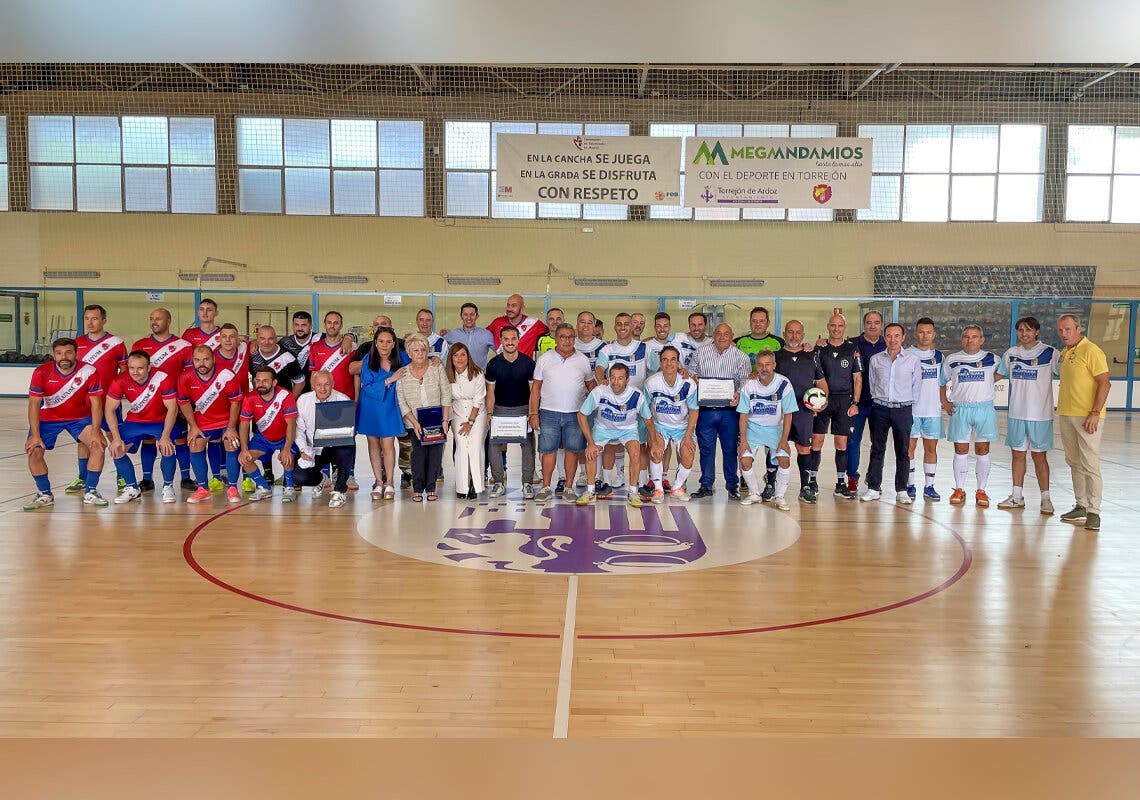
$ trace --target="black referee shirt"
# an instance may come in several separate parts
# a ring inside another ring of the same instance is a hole
[[[862,359],[854,343],[846,339],[842,344],[835,346],[828,343],[814,349],[816,360],[828,384],[830,394],[853,394],[853,373],[863,373]]]
[[[783,348],[775,352],[776,364],[776,371],[790,381],[798,399],[802,398],[805,391],[815,385],[815,381],[823,377],[823,373],[817,364],[812,352],[801,351],[793,352]]]

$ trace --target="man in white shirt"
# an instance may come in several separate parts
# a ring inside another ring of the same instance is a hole
[[[1031,453],[1041,494],[1041,515],[1050,516],[1055,512],[1050,497],[1050,470],[1047,455],[1054,442],[1053,419],[1054,399],[1052,378],[1060,372],[1060,350],[1039,341],[1041,323],[1030,315],[1016,322],[1017,345],[1006,351],[997,367],[998,379],[1009,378],[1009,395],[1006,443],[1012,450],[1012,494],[996,506],[1007,510],[1024,508],[1023,489],[1027,466],[1026,452]]]
[[[647,380],[645,387],[651,414],[646,420],[648,449],[650,458],[649,477],[653,490],[651,501],[656,504],[663,503],[666,490],[674,498],[684,501],[690,500],[684,485],[692,469],[696,453],[695,431],[699,414],[696,382],[680,375],[680,355],[678,349],[667,344],[660,352],[659,358],[661,370]],[[671,444],[677,449],[678,465],[673,485],[666,489],[663,477]]]
[[[713,337],[707,335],[707,316],[702,312],[692,312],[688,318],[689,333],[678,332],[673,336],[672,343],[677,346],[681,354],[682,368],[688,369],[697,350],[706,347],[711,347],[714,343]]]
[[[577,415],[578,423],[586,441],[585,455],[587,483],[586,490],[577,499],[578,506],[592,504],[597,497],[606,498],[612,496],[612,485],[617,482],[613,474],[614,455],[618,449],[625,449],[629,466],[628,501],[633,506],[639,508],[643,505],[637,487],[641,445],[641,419],[650,414],[644,392],[629,382],[629,368],[623,363],[614,363],[609,372],[609,381],[592,389],[581,406]],[[599,456],[602,456],[605,475],[598,492],[594,484]],[[608,459],[610,467],[604,466]]]
[[[295,400],[298,412],[295,444],[300,454],[293,474],[295,486],[312,486],[314,500],[322,495],[324,478],[322,467],[331,464],[336,467],[335,480],[328,504],[330,508],[342,507],[346,502],[348,477],[356,456],[355,445],[320,447],[314,445],[316,405],[323,402],[351,400],[347,395],[334,389],[332,374],[322,370],[311,374],[312,391],[303,394]]]
[[[558,450],[565,450],[565,476],[575,475],[579,459],[587,444],[578,423],[577,414],[586,396],[597,384],[594,372],[585,356],[575,349],[575,329],[568,324],[564,324],[555,331],[556,347],[542,355],[536,363],[531,391],[529,420],[532,428],[539,433],[538,445],[542,458],[543,485],[535,497],[536,502],[549,503],[554,493],[550,486]],[[577,501],[577,495],[567,486],[562,497],[568,501]]]
[[[951,505],[962,505],[967,501],[964,485],[968,469],[969,444],[973,440],[976,457],[976,505],[981,508],[989,507],[990,502],[986,489],[991,466],[990,443],[998,440],[999,436],[996,412],[994,408],[994,389],[997,357],[981,348],[985,340],[982,329],[976,325],[969,325],[963,331],[961,340],[963,349],[944,358],[940,380],[942,405],[950,417],[947,438],[955,444],[954,471],[955,488],[950,500]]]
[[[429,309],[421,308],[416,315],[416,324],[418,332],[425,336],[428,341],[429,350],[428,354],[429,358],[434,358],[441,361],[447,348],[447,343],[442,336],[434,331],[434,315]]]
[[[605,345],[598,353],[595,369],[597,381],[603,385],[608,383],[607,372],[611,366],[620,363],[627,367],[628,375],[628,384],[636,389],[641,389],[649,372],[657,369],[655,354],[650,351],[645,343],[634,336],[634,325],[632,315],[624,312],[616,315],[614,325],[615,341]],[[644,466],[640,474],[634,476],[638,486],[646,486],[645,492],[648,498],[652,496],[652,491],[648,487],[648,451],[642,453],[640,463]],[[642,423],[639,430],[643,443],[646,438],[646,431]],[[604,461],[608,461],[616,456],[614,452],[607,452]],[[609,469],[613,467],[612,463],[603,464],[604,468]],[[613,487],[618,488],[620,483]]]
[[[598,355],[607,342],[594,335],[596,320],[595,316],[589,311],[583,311],[577,315],[576,337],[574,343],[575,350],[587,358],[591,370],[595,370]]]
[[[659,357],[664,347],[672,343],[673,339],[673,335],[671,331],[671,319],[669,314],[665,312],[659,312],[655,315],[653,323],[654,336],[644,341],[649,352],[654,354]]]
[[[916,483],[917,463],[915,456],[919,439],[923,442],[923,469],[925,481],[923,496],[926,501],[937,501],[941,499],[934,487],[937,465],[937,444],[945,435],[942,414],[940,386],[943,354],[934,347],[936,329],[933,320],[924,316],[915,323],[915,344],[907,349],[921,362],[923,380],[920,393],[912,408],[913,419],[908,452],[910,463],[910,475],[907,493],[913,501],[917,495]]]
[[[742,473],[749,490],[740,500],[742,506],[762,502],[759,481],[753,469],[755,459],[765,459],[768,452],[776,467],[773,503],[779,510],[788,511],[790,507],[785,498],[790,475],[790,449],[789,440],[795,412],[799,410],[795,391],[787,377],[775,373],[776,359],[772,351],[761,351],[756,356],[757,377],[749,379],[741,390],[736,410],[739,414],[740,442],[738,451]]]
[[[922,374],[920,362],[912,353],[903,351],[904,329],[899,323],[890,323],[883,330],[883,339],[886,349],[873,355],[868,364],[868,380],[872,402],[870,418],[871,448],[867,477],[867,489],[861,497],[861,501],[874,501],[880,499],[882,478],[888,432],[892,435],[896,464],[895,479],[896,503],[905,505],[913,502],[906,490],[909,473],[908,442],[913,423],[912,406],[921,393]]]

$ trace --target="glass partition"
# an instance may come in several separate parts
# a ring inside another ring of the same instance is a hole
[[[20,363],[46,360],[50,355],[52,341],[58,338],[76,336],[81,324],[77,319],[76,292],[72,290],[16,289],[0,289],[0,363]]]
[[[194,290],[123,291],[106,289],[84,289],[83,294],[83,305],[101,304],[107,311],[106,329],[123,339],[129,350],[133,343],[151,334],[149,315],[155,308],[166,308],[172,315],[171,331],[180,336],[186,328],[195,324],[197,309]],[[226,320],[224,307],[220,299],[215,297],[219,304],[219,323]]]
[[[848,319],[848,336],[854,336],[859,334],[858,306],[851,301],[811,300],[786,300],[781,303],[781,323],[780,330],[775,332],[783,336],[783,326],[791,320],[797,320],[803,324],[806,342],[813,343],[819,338],[827,338],[827,324],[834,312],[843,314]]]
[[[935,347],[946,353],[953,353],[961,349],[961,331],[968,325],[980,325],[986,340],[985,347],[1000,354],[1011,345],[1009,334],[1012,316],[1012,302],[1007,300],[980,302],[976,300],[904,300],[899,303],[899,321],[906,330],[908,346],[914,342],[913,330],[918,319],[928,317],[934,322],[936,330]],[[889,310],[885,321],[890,321]]]
[[[578,314],[582,311],[588,311],[594,314],[597,319],[603,323],[603,339],[611,342],[614,338],[614,319],[618,313],[641,313],[646,315],[646,326],[641,338],[652,336],[652,323],[654,314],[658,312],[658,299],[654,297],[630,297],[624,298],[589,296],[551,296],[550,306],[562,308],[565,318],[570,324],[574,324]]]
[[[255,338],[258,326],[267,325],[273,326],[280,338],[292,333],[291,317],[295,311],[312,312],[312,294],[305,292],[288,293],[234,292],[204,292],[204,296],[208,296],[217,301],[219,305],[218,323],[230,322],[236,325],[243,337]]]
[[[372,332],[372,321],[376,316],[385,315],[391,318],[395,330],[401,336],[416,330],[415,317],[420,308],[430,308],[430,296],[422,294],[387,295],[372,293],[339,293],[321,292],[318,298],[319,315],[315,322],[319,330],[323,324],[323,315],[330,310],[336,310],[344,316],[344,330],[352,334],[358,342],[370,339]]]

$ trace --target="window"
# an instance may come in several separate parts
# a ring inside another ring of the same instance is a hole
[[[1068,140],[1065,215],[1066,221],[1088,221],[1130,223],[1140,222],[1140,126],[1093,126],[1069,125]]]
[[[416,120],[244,118],[237,118],[238,199],[240,212],[300,215],[349,215],[424,216],[423,155],[423,121]]]
[[[217,213],[214,119],[206,117],[124,116],[51,116],[28,116],[28,140],[30,207],[34,210],[52,210],[106,212],[137,211],[183,213]]]
[[[533,219],[628,219],[628,205],[517,202],[498,202],[493,195],[497,174],[497,133],[519,133],[560,135],[629,136],[629,124],[622,123],[453,121],[445,121],[446,215],[453,216]]]
[[[1025,124],[981,125],[871,125],[859,125],[859,137],[872,138],[872,208],[855,211],[857,220],[949,221],[1040,221],[1042,217],[1044,182],[1045,126]]]
[[[0,211],[9,211],[8,167],[7,148],[7,118],[4,116],[0,116]]]
[[[835,137],[837,125],[731,124],[650,123],[649,130],[651,136],[677,137],[682,138],[696,136],[709,137],[804,138]],[[741,219],[811,221],[831,221],[834,214],[833,209],[768,209],[704,208],[695,210],[689,207],[649,206],[649,218],[655,219],[737,220]],[[685,173],[688,162],[683,141],[680,169],[681,173],[681,195],[684,196]]]

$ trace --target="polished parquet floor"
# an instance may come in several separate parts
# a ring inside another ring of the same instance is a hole
[[[336,511],[305,497],[291,507],[275,499],[257,504],[162,505],[156,498],[96,511],[61,491],[75,473],[73,444],[49,454],[58,505],[33,514],[20,511],[32,488],[22,454],[25,402],[3,399],[0,409],[0,630],[0,732],[3,736],[128,737],[355,736],[373,737],[820,736],[1140,736],[1140,491],[1140,438],[1129,415],[1111,414],[1105,444],[1104,528],[1097,535],[1038,514],[1035,487],[1023,512],[964,506],[851,502],[824,493],[817,506],[795,504],[790,512],[728,504],[722,488],[711,501],[637,511],[619,503],[540,510],[522,502],[516,481],[504,503],[457,502],[449,480],[438,503],[372,502],[362,491]],[[1071,485],[1061,450],[1051,453],[1058,515],[1072,504]],[[990,493],[995,505],[1010,488],[1008,450],[996,446]],[[950,447],[942,445],[938,488],[948,497]],[[825,450],[821,487],[833,482],[830,447]],[[113,475],[104,473],[103,493],[111,496]]]

